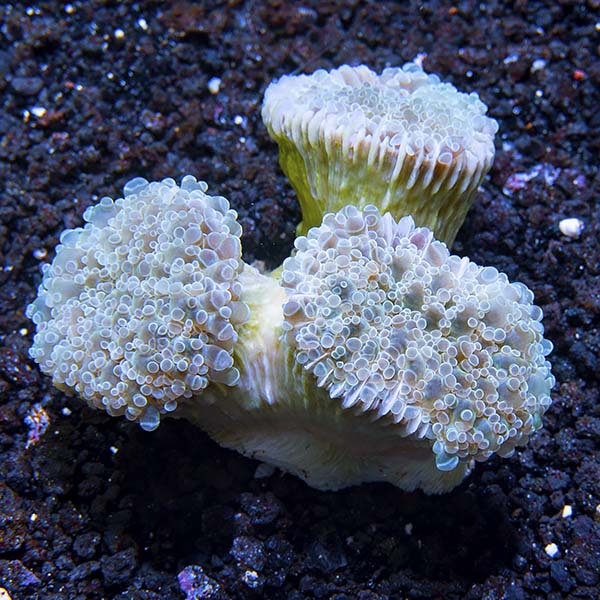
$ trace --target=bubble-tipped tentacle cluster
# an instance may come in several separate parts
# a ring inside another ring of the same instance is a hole
[[[215,382],[231,386],[236,384],[239,374],[232,357],[239,326],[249,318],[248,306],[240,300],[242,289],[237,279],[244,266],[241,258],[240,225],[226,198],[206,195],[207,185],[187,175],[178,187],[173,179],[150,183],[138,177],[125,186],[124,197],[115,201],[106,197],[85,212],[86,226],[63,232],[52,264],[45,266],[37,298],[28,308],[27,313],[37,327],[31,354],[58,387],[73,389],[92,406],[138,421],[144,429],[151,430],[159,426],[160,414],[174,411],[178,404]]]
[[[303,214],[301,233],[320,224],[323,214],[350,204],[363,208],[368,204],[375,204],[383,211],[389,211],[397,218],[410,214],[418,224],[427,226],[433,230],[437,238],[451,244],[469,208],[474,192],[491,166],[494,155],[493,139],[498,123],[484,115],[487,109],[475,93],[460,93],[450,83],[442,83],[436,75],[427,74],[415,64],[410,63],[401,68],[386,68],[379,76],[366,66],[351,67],[346,65],[331,71],[318,70],[311,75],[285,76],[270,85],[265,92],[262,116],[270,135],[279,144],[281,165],[298,194]]]
[[[325,215],[322,225],[295,241],[296,251],[273,276],[265,276],[241,260],[240,227],[225,198],[207,195],[207,185],[187,175],[179,186],[171,179],[150,183],[138,177],[126,185],[123,199],[104,198],[84,213],[85,227],[63,232],[53,263],[45,266],[37,299],[26,309],[37,328],[31,354],[59,388],[75,391],[90,405],[138,422],[146,430],[156,429],[164,413],[191,419],[222,444],[295,473],[317,488],[336,489],[365,481],[386,480],[408,490],[419,488],[430,493],[452,490],[469,472],[474,460],[485,460],[494,452],[507,456],[540,426],[554,380],[546,358],[552,345],[542,338],[541,312],[526,286],[509,283],[505,275],[449,254],[446,245],[434,239],[430,229],[416,227],[410,216],[397,220],[373,207],[350,207]]]
[[[512,284],[494,268],[483,268],[466,259],[450,255],[445,244],[435,240],[427,228],[416,228],[410,216],[396,222],[389,213],[383,216],[372,206],[360,211],[352,206],[325,217],[322,225],[295,241],[296,254],[285,261],[281,282],[290,296],[283,309],[285,337],[308,376],[346,409],[373,414],[373,418],[391,421],[402,434],[430,440],[439,470],[452,471],[461,461],[485,460],[494,452],[507,456],[541,426],[541,416],[550,405],[550,390],[554,382],[546,359],[553,346],[542,337],[541,310],[532,303],[533,295],[523,284]]]

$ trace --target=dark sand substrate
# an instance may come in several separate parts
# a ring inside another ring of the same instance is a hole
[[[413,598],[555,599],[600,597],[599,221],[600,83],[600,3],[596,0],[505,2],[203,2],[204,8],[185,2],[47,2],[0,5],[0,584],[13,599],[168,599],[199,598],[375,600]],[[453,249],[529,285],[544,311],[547,336],[555,345],[552,361],[557,383],[544,429],[510,459],[490,459],[451,494],[435,497],[403,492],[384,484],[366,485],[337,493],[322,493],[277,472],[263,479],[254,478],[258,463],[222,449],[186,422],[166,422],[153,434],[91,410],[54,389],[27,356],[33,328],[24,316],[62,229],[80,225],[83,209],[102,195],[118,196],[126,180],[141,174],[150,180],[190,173],[208,181],[211,191],[227,196],[240,215],[246,260],[259,259],[274,267],[290,252],[299,215],[295,197],[278,166],[276,146],[269,140],[259,117],[262,94],[269,81],[284,73],[363,62],[377,69],[411,60],[425,52],[424,67],[466,91],[477,91],[500,123],[496,160]],[[29,428],[23,420],[35,403],[41,403],[51,422],[40,442],[26,449]],[[586,225],[579,240],[562,236],[557,225],[565,217],[579,217]],[[213,76],[221,79],[221,91],[213,96],[206,85]],[[554,542],[558,551],[552,559],[545,548]],[[565,505],[572,506],[572,516],[562,516]]]

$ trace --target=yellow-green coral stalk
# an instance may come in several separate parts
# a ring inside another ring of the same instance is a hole
[[[390,212],[397,219],[410,214],[419,226],[428,226],[439,239],[451,245],[473,200],[474,193],[491,166],[494,155],[493,137],[497,129],[496,121],[485,116],[486,108],[477,95],[460,93],[450,84],[441,82],[437,76],[424,73],[420,67],[410,63],[401,68],[388,68],[378,75],[365,66],[351,67],[345,65],[329,72],[320,70],[311,75],[285,76],[270,85],[265,92],[262,116],[269,133],[279,146],[280,163],[296,192],[301,205],[303,221],[298,228],[298,234],[305,234],[311,227],[320,225],[323,215],[351,205],[361,208],[373,203],[383,212]]]

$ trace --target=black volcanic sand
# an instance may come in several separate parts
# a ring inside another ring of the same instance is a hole
[[[12,599],[99,599],[288,599],[375,600],[414,598],[523,599],[600,597],[600,521],[599,296],[600,4],[597,0],[549,0],[524,2],[253,2],[201,3],[46,2],[0,7],[0,189],[0,585]],[[150,435],[120,419],[112,419],[55,390],[28,357],[33,327],[24,316],[62,229],[80,225],[83,210],[102,195],[118,196],[125,181],[141,174],[149,180],[192,173],[229,198],[241,217],[245,258],[275,266],[290,252],[299,215],[296,199],[278,166],[276,146],[269,140],[259,116],[263,91],[270,80],[282,74],[363,62],[378,70],[416,58],[424,52],[424,67],[465,91],[477,91],[499,123],[496,161],[456,242],[455,252],[499,269],[530,286],[544,312],[547,335],[555,345],[552,361],[557,383],[542,431],[510,459],[494,458],[483,464],[453,493],[435,497],[406,493],[385,484],[365,485],[336,493],[321,493],[278,471],[257,479],[257,463],[221,448],[187,423],[170,421]],[[38,443],[25,448],[30,428],[23,419],[40,402],[51,422]],[[586,225],[579,240],[563,236],[557,224],[565,217],[580,217]],[[222,79],[220,92],[213,96],[206,87],[213,76]],[[545,549],[553,542],[558,552],[552,558]],[[572,506],[572,516],[563,516],[564,505]]]

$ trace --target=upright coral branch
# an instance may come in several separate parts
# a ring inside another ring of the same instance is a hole
[[[351,205],[361,208],[373,203],[383,212],[391,212],[396,219],[410,214],[419,226],[428,226],[439,239],[451,245],[467,213],[476,190],[491,166],[494,156],[493,138],[498,127],[495,121],[485,116],[487,109],[475,93],[460,93],[450,84],[441,82],[436,75],[429,75],[412,62],[401,68],[386,68],[379,76],[366,66],[351,67],[346,65],[328,72],[320,69],[311,75],[284,76],[270,85],[265,92],[262,116],[269,133],[279,146],[280,163],[296,192],[302,208],[303,221],[297,232],[305,235],[309,228],[320,225],[323,215]]]

